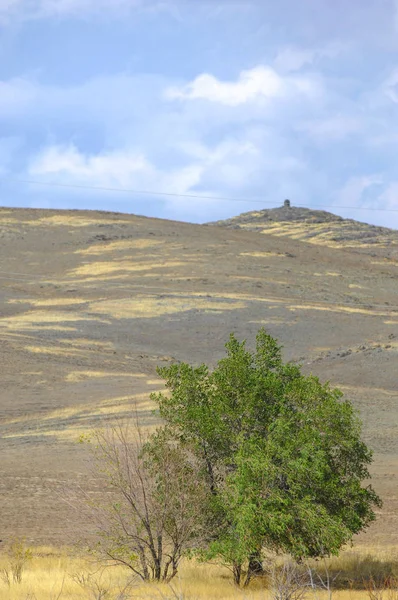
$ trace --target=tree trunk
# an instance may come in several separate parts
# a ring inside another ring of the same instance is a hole
[[[242,573],[242,565],[240,564],[234,563],[233,566],[233,576],[235,585],[240,586]]]
[[[247,587],[253,577],[263,576],[265,572],[264,569],[261,556],[261,551],[257,551],[252,553],[249,558],[249,562],[247,574],[244,586]]]
[[[162,566],[160,561],[157,557],[156,560],[154,562],[154,579],[156,582],[160,582],[162,577]]]
[[[143,577],[144,581],[148,581],[151,579],[150,575],[150,571],[149,571],[147,562],[144,549],[140,545],[139,547],[139,555]]]

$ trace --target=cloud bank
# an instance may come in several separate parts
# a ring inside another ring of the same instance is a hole
[[[133,0],[0,0],[0,15],[8,19],[26,14],[32,19],[16,28],[4,25],[10,36],[0,44],[0,175],[13,181],[27,179],[63,184],[126,189],[178,194],[183,197],[132,194],[129,209],[168,217],[202,221],[230,216],[241,211],[281,203],[287,196],[296,204],[397,209],[398,180],[395,161],[398,149],[398,64],[396,60],[396,3],[385,1],[383,10],[372,0],[366,6],[354,0],[348,8],[337,2],[332,13],[328,2],[304,0],[298,13],[296,2],[285,0],[278,2],[203,2],[198,5],[181,0],[174,2],[144,2]],[[125,210],[127,201],[114,194],[22,186],[9,183],[9,202],[69,204]],[[397,227],[395,214],[337,210],[338,213]],[[240,203],[183,198],[186,194],[247,199]],[[345,17],[344,26],[337,27],[337,17]],[[51,57],[61,50],[63,62]],[[46,47],[47,37],[52,35],[53,47]],[[116,23],[111,19],[117,15],[126,17]],[[4,57],[16,55],[15,65]],[[372,23],[372,36],[364,25]],[[70,19],[82,19],[72,26]]]

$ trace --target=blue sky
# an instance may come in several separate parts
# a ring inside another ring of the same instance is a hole
[[[286,197],[296,204],[323,207],[348,217],[398,228],[398,0],[385,0],[162,0],[0,0],[0,205],[111,210],[199,222],[228,217],[244,211],[280,205]],[[84,188],[39,186],[28,181],[205,196],[209,199],[89,190]],[[243,198],[248,202],[227,202],[214,197]]]

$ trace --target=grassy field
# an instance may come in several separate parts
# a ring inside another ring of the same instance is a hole
[[[9,570],[9,560],[5,554],[0,557],[0,600],[130,600],[134,599],[151,600],[200,600],[204,599],[227,600],[271,600],[275,598],[265,581],[254,581],[248,589],[241,590],[234,587],[228,570],[215,565],[202,565],[187,560],[181,567],[179,576],[174,579],[171,585],[141,584],[130,577],[124,568],[114,567],[105,569],[91,560],[79,557],[68,551],[50,548],[35,548],[23,571],[21,582],[7,584],[4,570]],[[368,598],[373,600],[366,589],[365,583],[373,576],[375,581],[382,580],[389,574],[398,575],[398,548],[381,549],[361,547],[345,551],[339,558],[329,561],[328,568],[331,579],[335,579],[332,594],[324,591],[308,590],[307,595],[299,597],[317,600],[324,600],[332,598],[338,600],[362,600]],[[398,585],[395,589],[386,591],[383,595],[373,596],[378,600],[398,600]],[[320,564],[317,567],[320,573],[324,567]],[[299,596],[292,596],[292,600]]]

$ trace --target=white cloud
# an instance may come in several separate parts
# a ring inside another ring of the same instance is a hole
[[[205,86],[199,77],[170,94],[170,82],[159,76],[132,76],[124,74],[96,77],[76,86],[42,85],[32,79],[16,78],[0,83],[0,119],[28,142],[13,166],[16,174],[55,183],[154,191],[172,193],[264,199],[264,205],[291,197],[293,201],[310,204],[318,198],[333,198],[336,204],[376,206],[377,201],[383,203],[377,181],[362,178],[351,180],[341,190],[341,172],[350,166],[354,175],[360,163],[360,171],[372,173],[376,162],[384,159],[386,187],[389,179],[394,181],[393,160],[396,142],[390,141],[387,152],[380,158],[386,147],[377,148],[376,160],[367,148],[376,131],[381,135],[391,130],[391,113],[396,107],[377,89],[384,104],[371,110],[364,95],[356,94],[356,105],[340,80],[324,78],[315,72],[308,74],[282,73],[266,65],[240,73],[234,80],[219,79],[209,73]],[[159,197],[163,204],[153,203],[163,216],[206,221],[240,211],[254,209],[257,205],[167,197]],[[38,197],[50,197],[59,202],[71,196],[78,205],[87,199],[95,205],[96,197],[105,197],[104,202],[118,202],[122,211],[127,194],[69,193],[51,187],[42,195],[38,187]],[[164,100],[165,89],[172,98],[199,98],[179,104]],[[347,139],[343,163],[335,143]],[[313,149],[323,151],[314,167]],[[388,87],[393,86],[395,80],[391,75]],[[387,105],[390,111],[385,117],[383,111]],[[141,203],[144,213],[149,204]],[[387,202],[393,200],[393,188]],[[35,194],[31,186],[29,198]],[[313,142],[322,142],[322,149]]]
[[[312,77],[282,77],[271,67],[261,65],[249,70],[242,71],[236,81],[221,81],[211,74],[205,73],[198,76],[191,82],[181,87],[171,87],[166,90],[165,97],[170,100],[202,100],[234,107],[256,100],[267,99],[272,99],[296,93],[312,96],[318,95],[320,91],[320,84]]]
[[[88,186],[165,193],[158,196],[154,193],[153,198],[163,205],[163,214],[173,218],[200,221],[207,221],[225,216],[236,211],[241,212],[258,207],[256,203],[225,202],[211,197],[221,196],[246,198],[263,191],[265,198],[279,202],[289,191],[293,194],[299,189],[297,177],[306,167],[295,157],[285,153],[274,144],[271,148],[264,147],[264,139],[255,132],[249,130],[242,132],[239,138],[231,137],[213,145],[187,140],[178,143],[182,157],[173,165],[166,165],[153,159],[150,146],[147,154],[128,147],[98,152],[83,152],[75,144],[59,145],[48,145],[31,157],[26,174],[32,180],[65,185]],[[66,196],[60,188],[44,187],[45,193],[39,199],[66,197],[70,203],[73,198],[100,198],[98,190],[68,189]],[[140,199],[140,195],[114,194],[110,197],[123,206],[129,197]],[[171,194],[210,196],[210,199],[178,197]]]
[[[206,73],[199,76],[192,82],[181,88],[169,88],[166,92],[166,97],[170,99],[202,99],[232,106],[237,106],[259,97],[270,98],[274,98],[282,93],[283,86],[283,82],[275,71],[267,67],[260,66],[247,71],[242,71],[237,82],[222,82],[212,75]]]
[[[223,183],[232,187],[242,185],[259,152],[252,144],[235,141],[226,141],[213,148],[195,147],[188,148],[191,159],[187,165],[166,169],[157,167],[143,155],[129,149],[121,149],[95,154],[85,154],[72,144],[64,146],[55,145],[46,147],[32,158],[27,171],[29,176],[48,182],[98,187],[119,188],[177,194],[187,194],[199,184]]]
[[[172,169],[158,169],[143,155],[128,149],[116,150],[94,154],[86,154],[79,151],[74,145],[70,144],[65,146],[50,146],[45,148],[35,156],[31,160],[27,170],[28,176],[37,181],[66,185],[87,187],[87,191],[81,188],[75,189],[81,199],[82,194],[98,197],[99,191],[88,187],[142,192],[158,192],[168,194],[186,194],[195,186],[200,183],[204,169],[203,165],[198,162],[194,162],[186,166]],[[158,199],[163,200],[169,211],[174,211],[176,215],[184,214],[184,218],[192,218],[193,214],[200,213],[204,208],[195,209],[195,202],[177,198],[159,196]],[[128,194],[113,195],[115,203],[129,198]],[[49,188],[52,196],[60,192],[60,188]],[[68,189],[68,196],[70,199],[74,192],[73,188]]]
[[[364,204],[364,195],[372,186],[379,186],[383,184],[383,178],[379,175],[365,175],[363,176],[353,177],[349,179],[343,187],[337,194],[337,203],[347,206],[356,206]],[[365,202],[365,205],[369,206],[369,202]]]
[[[198,165],[190,165],[186,168],[181,168],[176,171],[170,170],[166,172],[158,171],[155,167],[144,155],[128,149],[121,149],[95,154],[85,154],[72,144],[64,146],[54,145],[45,148],[31,159],[28,169],[28,175],[48,182],[52,181],[63,184],[126,189],[147,190],[175,193],[183,193],[200,181],[201,169]]]
[[[138,174],[149,170],[150,166],[144,157],[135,153],[118,151],[96,155],[83,155],[73,144],[65,146],[50,146],[40,152],[31,160],[28,172],[30,176],[57,175],[57,181],[102,186],[129,186]]]

